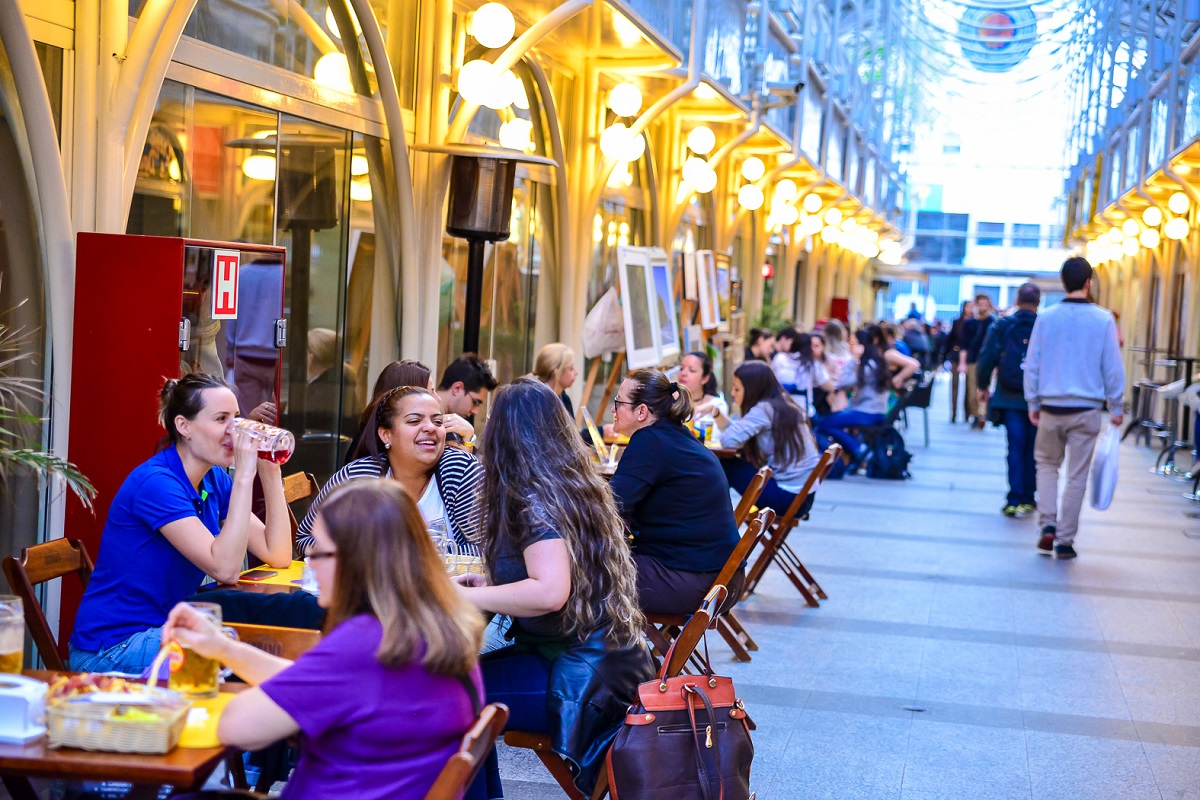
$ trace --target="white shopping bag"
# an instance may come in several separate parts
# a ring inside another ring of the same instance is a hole
[[[1118,426],[1109,425],[1107,431],[1102,434],[1094,452],[1091,480],[1091,506],[1098,510],[1106,510],[1111,503],[1117,482],[1120,438]]]
[[[606,352],[624,352],[626,345],[624,331],[624,321],[616,287],[611,287],[600,299],[586,316],[582,332],[583,356],[589,359]]]

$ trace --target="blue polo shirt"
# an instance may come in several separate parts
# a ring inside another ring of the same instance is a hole
[[[214,467],[202,479],[199,492],[191,485],[175,447],[170,446],[133,470],[114,497],[104,528],[95,568],[81,602],[71,643],[79,650],[96,653],[119,643],[134,634],[163,625],[172,607],[198,590],[205,573],[179,552],[161,533],[162,526],[190,516],[198,517],[215,538],[227,514],[233,481],[225,471]]]

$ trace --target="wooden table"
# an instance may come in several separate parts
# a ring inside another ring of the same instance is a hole
[[[70,748],[49,749],[46,736],[25,744],[0,743],[0,779],[14,800],[37,800],[37,794],[30,782],[30,778],[52,778],[86,780],[109,780],[135,783],[135,796],[156,797],[159,785],[168,784],[187,791],[199,790],[230,748],[188,749],[178,747],[166,755],[154,755],[88,751]],[[49,683],[64,673],[41,670],[27,670],[22,674]]]

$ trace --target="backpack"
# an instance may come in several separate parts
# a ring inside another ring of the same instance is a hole
[[[883,479],[902,480],[911,477],[906,468],[912,457],[906,450],[903,437],[898,430],[892,428],[884,431],[876,437],[871,447],[870,457],[867,464],[867,477]]]
[[[1000,388],[1010,394],[1023,395],[1023,366],[1035,320],[1014,317],[1012,323],[1005,328],[1002,339],[997,381]]]

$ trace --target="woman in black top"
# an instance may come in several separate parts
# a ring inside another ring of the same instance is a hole
[[[537,380],[522,377],[497,390],[480,449],[485,463],[486,527],[480,541],[488,577],[467,574],[456,579],[465,597],[482,610],[511,616],[513,645],[486,654],[481,661],[488,701],[507,704],[510,728],[551,734],[555,752],[571,760],[575,786],[590,797],[604,755],[641,683],[653,675],[652,659],[641,637],[643,618],[636,605],[634,566],[612,494],[577,434],[563,405],[553,391]],[[465,796],[469,800],[503,796],[494,755]]]
[[[621,385],[614,402],[614,429],[631,437],[610,484],[632,537],[640,605],[646,613],[678,614],[695,612],[739,540],[726,477],[718,459],[683,424],[693,415],[690,394],[670,381],[659,370],[640,370],[630,373]],[[729,603],[740,595],[745,573],[740,569],[729,583]]]
[[[971,342],[966,340],[964,329],[968,320],[974,317],[974,302],[965,300],[962,304],[960,317],[953,322],[950,332],[947,338],[946,357],[950,364],[951,386],[951,423],[956,423],[960,386],[964,381],[966,370],[965,360],[960,358],[960,354],[965,352]],[[966,408],[963,415],[966,416]]]

